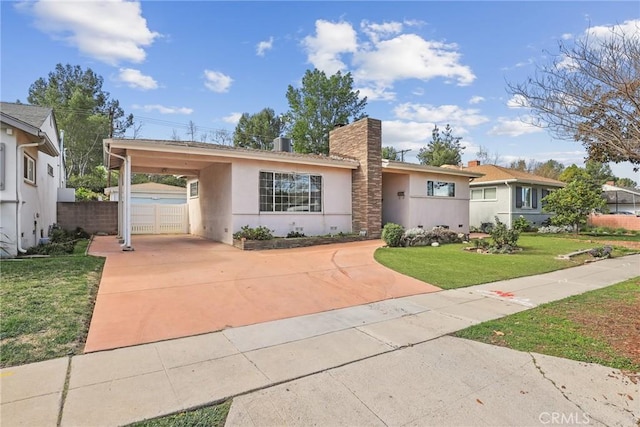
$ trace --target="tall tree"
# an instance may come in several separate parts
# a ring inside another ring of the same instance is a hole
[[[353,89],[353,79],[350,73],[343,74],[339,72],[329,77],[322,71],[315,69],[313,71],[307,70],[302,80],[302,85],[299,89],[289,86],[286,95],[289,105],[289,110],[286,115],[287,121],[290,125],[289,134],[293,139],[295,152],[307,153],[328,154],[329,150],[329,133],[337,124],[347,124],[351,120],[358,120],[366,116],[364,112],[368,98],[359,99],[359,91]]]
[[[273,140],[281,135],[284,128],[284,123],[282,117],[276,114],[272,108],[265,108],[257,113],[252,115],[245,113],[240,117],[233,136],[233,142],[236,147],[270,150],[273,148]]]
[[[551,159],[545,162],[537,162],[533,172],[536,175],[558,180],[559,176],[563,172],[565,168],[563,164],[557,161]]]
[[[441,166],[445,164],[453,165],[457,165],[461,163],[461,156],[463,148],[460,143],[461,137],[457,137],[453,136],[451,127],[447,124],[441,135],[439,128],[435,124],[432,134],[432,139],[426,147],[421,148],[417,156],[421,164],[436,166]]]
[[[198,128],[196,124],[191,120],[190,120],[187,125],[187,129],[186,134],[190,141],[196,141],[198,133]]]
[[[536,74],[522,84],[508,84],[508,90],[522,106],[530,108],[535,119],[535,124],[547,128],[558,138],[580,141],[586,149],[590,159],[602,162],[615,162],[628,161],[640,166],[640,32],[637,27],[627,34],[622,26],[614,26],[604,38],[593,35],[570,42],[559,42],[559,55],[555,55],[549,64],[538,66]]]
[[[381,155],[383,159],[387,159],[393,161],[398,161],[400,160],[400,156],[398,152],[394,147],[390,146],[384,146],[383,148],[382,146],[382,151]]]
[[[635,189],[637,186],[637,182],[629,178],[620,178],[615,181],[615,185],[622,188],[626,188]]]
[[[502,161],[501,157],[497,151],[492,153],[487,148],[483,146],[479,146],[478,153],[477,151],[476,157],[482,164],[486,164],[497,165]]]
[[[584,169],[573,164],[565,169],[559,176],[559,180],[569,183],[577,180],[587,182],[595,188],[600,189],[602,185],[608,181],[615,181],[615,177],[613,174],[609,165],[593,161],[586,161]]]
[[[133,115],[126,116],[118,101],[110,98],[110,94],[102,89],[103,79],[89,68],[84,70],[79,66],[57,64],[54,71],[50,72],[47,78],[39,78],[30,86],[27,98],[30,104],[49,107],[53,109],[57,120],[58,128],[65,131],[64,141],[66,149],[67,177],[89,173],[98,165],[102,163],[102,138],[122,136],[133,123]]]
[[[594,209],[602,209],[607,205],[601,194],[601,190],[588,181],[578,179],[570,182],[563,188],[552,192],[543,199],[544,204],[543,210],[554,214],[551,218],[551,222],[556,225],[570,225],[574,227],[575,233],[578,233],[581,225],[585,224],[588,216]]]

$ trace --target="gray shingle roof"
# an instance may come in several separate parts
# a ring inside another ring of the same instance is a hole
[[[52,113],[52,109],[47,107],[43,107],[26,104],[20,104],[4,102],[0,102],[0,110],[1,112],[14,118],[37,128],[41,128],[42,125],[47,117]]]

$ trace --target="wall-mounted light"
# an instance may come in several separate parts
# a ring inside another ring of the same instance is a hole
[[[397,196],[402,199],[404,198],[405,194],[405,192],[403,191],[399,191],[398,193],[397,191]]]

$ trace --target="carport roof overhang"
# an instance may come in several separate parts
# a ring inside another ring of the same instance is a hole
[[[475,178],[483,176],[483,173],[471,172],[463,169],[442,167],[408,163],[385,160],[382,161],[382,168],[383,172],[396,173],[419,172],[428,172],[446,175],[459,176],[471,178]]]
[[[106,163],[109,169],[119,169],[122,163],[122,157],[131,156],[131,171],[141,173],[168,174],[190,176],[199,176],[199,171],[214,163],[230,163],[235,159],[241,159],[276,162],[350,169],[357,169],[360,163],[354,160],[327,156],[248,149],[206,143],[174,141],[131,139],[105,139],[103,142],[106,155]]]

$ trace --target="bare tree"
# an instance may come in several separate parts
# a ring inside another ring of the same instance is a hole
[[[171,140],[176,141],[181,141],[181,139],[179,135],[176,130],[177,129],[173,129],[172,131]]]
[[[500,155],[497,151],[492,153],[487,148],[483,146],[479,146],[478,153],[477,151],[476,158],[483,164],[488,164],[497,165],[501,163],[502,159]]]
[[[132,137],[133,139],[137,139],[141,137],[142,135],[143,122],[136,122],[134,121],[132,126],[133,132]]]
[[[598,37],[593,33],[575,41],[573,45],[563,42],[559,42],[559,52],[549,64],[538,66],[535,75],[522,84],[508,83],[508,90],[522,107],[530,107],[535,125],[549,129],[557,138],[580,141],[585,147],[591,160],[616,162],[627,161],[640,165],[640,29],[636,23],[632,31],[625,31],[622,26],[614,26],[605,37]]]
[[[218,129],[210,132],[209,137],[212,143],[223,145],[233,145],[233,133],[223,129]]]
[[[197,127],[194,122],[190,120],[188,124],[187,125],[187,137],[188,135],[190,141],[196,141],[197,131],[198,131]]]

